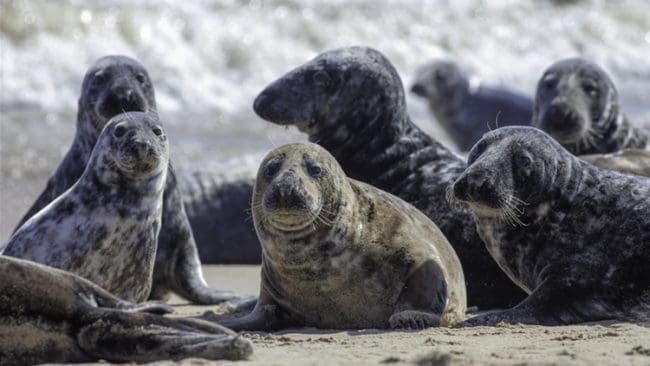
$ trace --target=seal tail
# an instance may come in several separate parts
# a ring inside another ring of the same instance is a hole
[[[80,347],[90,355],[105,360],[121,362],[152,362],[162,360],[179,360],[192,357],[202,358],[210,360],[238,360],[248,358],[252,353],[252,346],[251,342],[228,329],[217,325],[193,319],[173,318],[165,318],[154,314],[138,313],[128,313],[112,310],[101,312],[101,316],[91,323],[81,328],[77,337]]]

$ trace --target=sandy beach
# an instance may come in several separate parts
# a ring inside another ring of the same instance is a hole
[[[239,365],[424,365],[439,366],[464,365],[518,365],[522,366],[553,365],[634,365],[643,366],[650,365],[650,323],[640,324],[602,322],[570,326],[550,327],[519,325],[507,325],[492,327],[460,328],[433,328],[422,331],[389,331],[372,329],[355,331],[325,330],[310,328],[290,329],[274,333],[254,332],[243,333],[254,343],[254,352],[248,361],[235,362]],[[259,266],[205,266],[205,278],[212,286],[250,294],[256,293],[259,285]],[[179,298],[173,298],[170,302],[175,305],[178,315],[198,315],[207,310],[219,310],[215,307],[191,306]],[[162,365],[223,365],[236,363],[227,361],[216,362],[197,359],[187,359],[178,363],[170,362],[155,363]]]

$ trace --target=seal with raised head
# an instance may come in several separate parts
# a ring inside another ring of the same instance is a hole
[[[453,324],[463,319],[466,306],[463,272],[457,256],[439,229],[417,209],[398,198],[369,185],[348,178],[333,157],[317,144],[295,143],[279,147],[265,157],[259,169],[252,200],[254,223],[263,248],[261,289],[257,306],[249,315],[221,323],[236,330],[271,330],[293,326],[303,326],[337,329],[383,328],[419,328]]]
[[[417,69],[414,81],[410,89],[414,94],[427,99],[431,111],[436,119],[449,135],[461,151],[468,151],[481,137],[485,132],[501,126],[530,124],[533,107],[533,101],[530,97],[499,87],[488,86],[481,83],[473,86],[468,76],[455,62],[448,60],[434,60]]]
[[[166,305],[158,303],[133,304],[119,299],[91,282],[67,272],[31,262],[0,255],[0,351],[0,365],[4,366],[49,363],[67,363],[105,360],[115,362],[148,362],[196,357],[214,360],[247,358],[252,352],[251,342],[220,326],[199,320],[177,318],[166,318],[153,313],[167,313],[174,310]]]
[[[554,325],[611,319],[650,318],[650,179],[601,169],[578,159],[543,131],[530,127],[505,127],[486,134],[471,151],[466,170],[452,186],[455,198],[469,204],[474,213],[479,232],[493,257],[510,277],[530,295],[524,301],[511,309],[484,314],[468,320],[468,325],[494,325],[500,322]]]
[[[407,112],[404,92],[401,80],[397,72],[385,56],[376,50],[365,47],[352,47],[328,51],[283,76],[264,89],[255,100],[254,109],[259,116],[268,121],[282,125],[294,125],[309,135],[309,140],[323,146],[335,157],[349,177],[365,182],[397,196],[424,212],[440,229],[454,248],[462,264],[467,285],[468,305],[483,308],[503,308],[515,305],[525,297],[524,293],[512,283],[491,258],[478,234],[469,208],[451,206],[446,199],[447,189],[464,170],[466,165],[462,159],[425,133],[412,122]]]
[[[532,122],[533,126],[543,130],[560,142],[562,146],[575,155],[612,153],[627,148],[648,149],[650,145],[650,138],[647,133],[632,125],[621,109],[617,90],[613,82],[604,70],[592,62],[581,58],[571,58],[558,61],[545,70],[537,86]]]
[[[74,273],[89,280],[125,300],[135,302],[146,301],[151,291],[153,270],[160,225],[169,154],[169,147],[166,136],[156,115],[142,112],[129,112],[112,118],[105,126],[94,148],[85,171],[75,184],[23,224],[9,240],[1,254],[33,261]]]
[[[45,189],[20,222],[17,228],[36,213],[73,185],[81,176],[87,164],[98,137],[104,126],[114,115],[130,111],[155,112],[156,106],[153,86],[146,70],[138,61],[125,56],[107,56],[99,59],[87,72],[83,80],[78,109],[76,134],[73,142],[62,162],[48,181]],[[235,298],[234,294],[209,288],[203,278],[195,241],[184,208],[181,194],[173,167],[170,162],[167,172],[163,202],[162,220],[155,260],[151,297],[157,299],[164,298],[171,291],[193,302],[203,304],[212,304]]]

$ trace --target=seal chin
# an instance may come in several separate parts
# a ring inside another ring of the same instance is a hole
[[[307,210],[276,210],[272,212],[266,212],[267,221],[272,227],[281,232],[293,232],[302,231],[312,225],[316,219],[317,215]]]

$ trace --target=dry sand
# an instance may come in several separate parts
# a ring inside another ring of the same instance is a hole
[[[457,329],[441,328],[415,332],[371,330],[355,331],[333,331],[312,329],[293,329],[270,334],[259,332],[244,334],[254,342],[254,353],[248,361],[239,361],[239,365],[483,365],[650,365],[650,324],[637,324],[605,322],[594,324],[558,327],[525,326],[521,325]],[[257,293],[259,282],[259,266],[205,266],[205,278],[214,287],[252,294]],[[196,315],[215,307],[189,306],[182,300],[176,298],[171,300],[179,314]],[[232,364],[226,361],[214,362],[197,359],[188,359],[179,363],[169,362],[157,363],[168,365],[176,364],[189,365]]]

